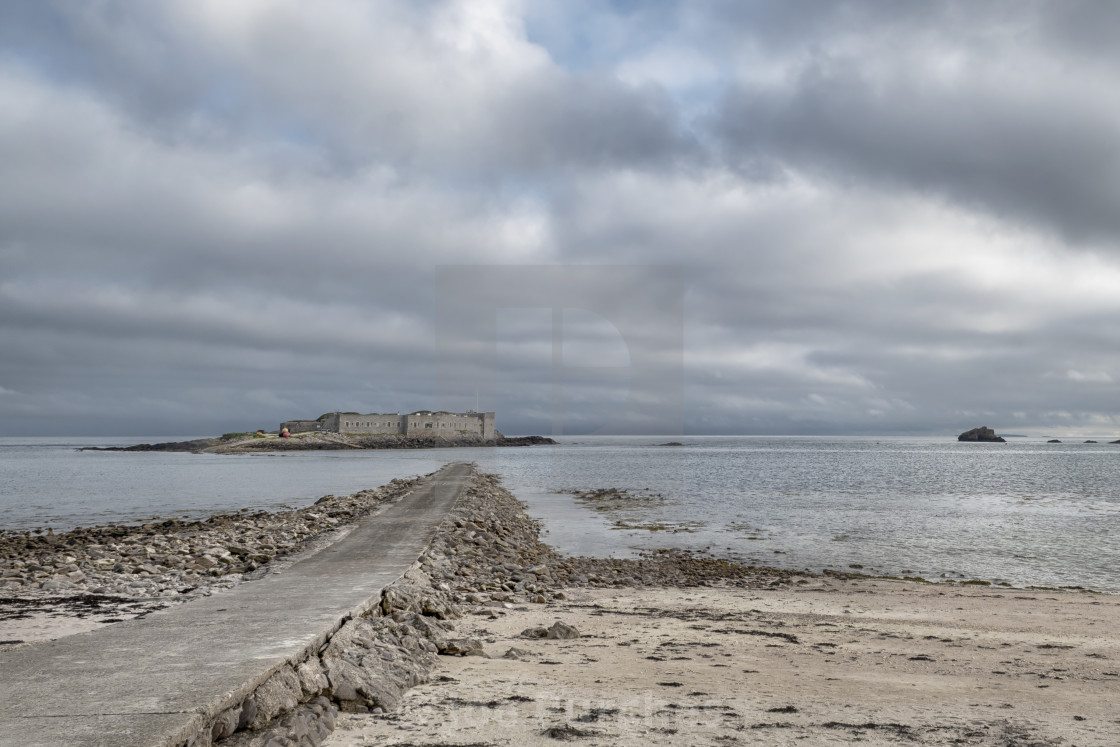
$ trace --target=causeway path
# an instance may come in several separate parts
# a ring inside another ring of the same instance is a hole
[[[395,504],[361,520],[347,536],[275,574],[138,619],[36,645],[13,649],[0,654],[0,745],[13,747],[79,745],[126,747],[180,745],[201,732],[220,711],[239,703],[284,663],[300,661],[306,651],[319,648],[349,617],[364,613],[379,603],[381,590],[399,578],[429,545],[438,527],[474,473],[469,464],[450,463]]]

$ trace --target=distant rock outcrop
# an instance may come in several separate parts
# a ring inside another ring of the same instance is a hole
[[[1048,440],[1047,443],[1062,443],[1060,440],[1056,439],[1050,439],[1052,440]]]
[[[1005,439],[998,435],[990,428],[985,426],[972,429],[963,433],[958,436],[958,441],[979,442],[993,442],[1004,443]]]
[[[1089,444],[1094,444],[1099,443],[1095,440],[1090,440],[1092,439],[1084,441],[1084,443]]]

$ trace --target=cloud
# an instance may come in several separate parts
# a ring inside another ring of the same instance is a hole
[[[1120,236],[1116,187],[1120,181],[1120,160],[1113,143],[1120,113],[1108,93],[1115,83],[1117,58],[1080,60],[1056,53],[1052,18],[1088,17],[1084,2],[1076,14],[1053,2],[1024,6],[994,3],[967,10],[953,2],[903,10],[899,18],[878,3],[856,3],[830,14],[793,43],[804,51],[787,62],[780,76],[753,77],[747,70],[725,96],[712,120],[730,160],[742,169],[778,172],[789,167],[816,171],[831,178],[867,182],[925,193],[1058,232],[1072,242],[1112,245]],[[859,23],[871,23],[862,34]]]
[[[682,282],[686,421],[690,430],[727,433],[957,432],[985,421],[1015,420],[1017,431],[1114,427],[1120,373],[1120,157],[1115,142],[1120,55],[1109,33],[1120,10],[1095,2],[883,2],[609,3],[273,1],[72,4],[25,1],[0,6],[0,375],[4,429],[18,434],[34,423],[71,430],[222,432],[335,409],[406,410],[432,406],[445,371],[482,377],[480,329],[437,349],[441,295],[435,279],[445,266],[630,266],[650,283],[590,284],[564,308],[590,310],[597,293],[619,300],[658,290],[664,274]],[[552,308],[500,310],[500,427],[509,432],[549,429],[554,410]],[[563,381],[565,428],[592,429],[629,393],[629,376],[583,370]],[[580,361],[628,361],[614,337],[568,310],[563,342]],[[679,347],[679,334],[650,319],[630,331],[654,368]],[[636,394],[650,428],[658,406]]]

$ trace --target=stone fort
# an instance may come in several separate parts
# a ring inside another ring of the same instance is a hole
[[[370,435],[438,436],[448,438],[465,437],[480,438],[486,441],[495,440],[495,412],[475,412],[457,413],[442,411],[418,411],[410,414],[362,414],[351,412],[338,412],[328,413],[315,420],[295,420],[282,423],[280,427],[288,429],[290,433],[319,432]]]

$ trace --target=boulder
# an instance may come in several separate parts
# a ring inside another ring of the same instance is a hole
[[[575,627],[559,621],[556,622],[548,629],[546,638],[551,639],[576,639],[581,635]]]
[[[290,668],[284,667],[279,670],[257,688],[249,700],[256,708],[249,709],[243,706],[241,720],[246,720],[245,728],[259,729],[278,716],[289,713],[299,704],[302,692],[299,678]],[[245,713],[252,710],[252,715],[244,719]]]
[[[403,695],[409,688],[428,681],[428,673],[436,664],[437,658],[434,652],[423,650],[408,651],[392,640],[413,637],[405,626],[383,617],[376,620],[357,618],[346,623],[331,639],[321,658],[329,685],[328,695],[344,712],[389,712],[396,709]]]
[[[580,634],[577,629],[570,625],[558,621],[549,628],[538,627],[526,629],[521,632],[521,637],[533,639],[549,639],[553,640],[562,639],[570,639],[579,638]]]
[[[1052,440],[1048,440],[1047,443],[1062,443],[1060,440],[1056,439],[1050,439]]]
[[[401,579],[383,591],[380,609],[383,615],[389,616],[397,611],[414,612],[424,616],[433,616],[443,620],[459,617],[461,613],[458,606],[454,604],[449,593],[432,588],[430,577],[417,567],[412,567]]]
[[[972,429],[963,433],[958,436],[958,441],[977,442],[993,442],[1004,443],[1005,439],[999,436],[990,428],[985,426]]]
[[[439,653],[443,655],[454,656],[485,656],[485,654],[482,643],[476,639],[464,638],[459,639],[447,639],[443,647],[439,649]]]

